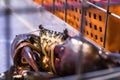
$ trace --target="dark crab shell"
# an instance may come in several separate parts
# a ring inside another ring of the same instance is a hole
[[[40,30],[40,34],[39,36],[32,34],[23,34],[17,35],[12,44],[11,52],[13,56],[14,66],[15,66],[18,73],[22,70],[26,69],[26,65],[32,69],[32,71],[48,71],[48,72],[50,71],[55,72],[55,67],[53,66],[55,66],[54,62],[56,58],[54,54],[54,48],[55,46],[63,43],[68,36],[67,34],[67,30],[63,30],[65,31],[63,33],[50,30],[46,29],[41,26],[39,26]],[[46,59],[48,59],[47,62],[46,61],[45,63]]]
[[[29,71],[42,71],[51,72],[53,73],[61,76],[70,75],[80,72],[84,73],[87,72],[98,70],[107,69],[111,66],[111,67],[118,66],[114,61],[115,61],[119,58],[115,57],[117,55],[111,54],[107,54],[102,50],[101,49],[102,53],[98,52],[101,51],[93,44],[88,41],[83,37],[81,36],[77,36],[71,37],[67,34],[67,30],[64,30],[63,33],[50,30],[46,29],[41,26],[39,26],[40,30],[40,32],[39,36],[38,36],[31,34],[21,34],[17,36],[16,37],[13,42],[12,47],[13,58],[15,67],[18,73],[18,75],[21,70],[23,71],[26,70],[26,67],[24,63],[21,65],[21,58],[24,58],[28,64],[27,63],[27,68],[28,66],[30,67]],[[114,57],[117,58],[116,60],[113,59]],[[24,60],[22,61],[24,62]]]

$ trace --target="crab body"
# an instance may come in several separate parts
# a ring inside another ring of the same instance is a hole
[[[27,71],[44,72],[52,72],[53,74],[62,76],[75,74],[80,67],[81,69],[80,73],[81,72],[83,73],[98,70],[107,69],[110,67],[118,66],[118,65],[112,57],[113,55],[115,58],[115,54],[109,54],[109,55],[104,52],[100,53],[100,50],[97,48],[92,44],[83,38],[81,38],[78,36],[76,36],[72,37],[68,35],[68,32],[66,28],[63,32],[59,32],[51,30],[46,29],[40,25],[39,27],[40,31],[39,36],[38,36],[34,34],[23,34],[17,35],[12,44],[12,46],[11,50],[13,54],[13,59],[15,68],[15,72],[18,74],[23,75],[23,73]],[[118,58],[120,57],[117,57],[118,61],[119,60]]]
[[[13,59],[15,68],[17,73],[19,74],[23,74],[24,71],[44,71],[56,73],[55,64],[55,62],[59,62],[61,60],[55,56],[54,51],[55,46],[61,44],[65,41],[68,36],[67,34],[67,30],[64,30],[63,34],[62,32],[58,32],[46,29],[41,26],[39,26],[40,30],[39,36],[32,34],[23,34],[17,35],[12,44],[12,48],[11,50],[13,54]]]

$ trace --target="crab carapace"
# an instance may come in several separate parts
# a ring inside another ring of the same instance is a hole
[[[117,56],[117,60],[115,54],[109,53],[109,54],[103,50],[99,50],[96,46],[92,44],[83,37],[80,38],[80,36],[72,36],[72,37],[68,34],[68,30],[66,28],[63,32],[59,32],[52,30],[47,29],[40,25],[39,28],[40,30],[39,35],[31,34],[21,34],[17,35],[13,41],[11,51],[13,55],[13,60],[16,74],[22,75],[23,73],[27,71],[44,72],[51,72],[56,75],[62,76],[75,74],[76,73],[78,68],[80,67],[81,69],[80,71],[83,73],[97,70],[106,69],[120,65],[119,64],[119,56]]]

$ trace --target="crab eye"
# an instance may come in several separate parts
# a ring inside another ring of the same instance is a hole
[[[56,46],[54,50],[56,56],[57,55],[60,59],[64,53],[65,49],[66,48],[62,45],[57,45],[59,46]]]
[[[57,53],[60,53],[64,48],[63,49],[61,45],[57,45],[54,50],[56,54]]]

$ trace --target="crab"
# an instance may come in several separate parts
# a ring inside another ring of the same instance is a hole
[[[13,54],[14,70],[15,74],[19,75],[23,75],[24,73],[29,71],[36,72],[46,72],[50,74],[52,73],[52,74],[60,76],[72,75],[78,73],[83,73],[100,70],[107,69],[117,66],[119,66],[119,60],[118,56],[115,60],[115,55],[117,54],[109,53],[109,54],[105,51],[102,48],[101,50],[99,49],[94,45],[88,41],[83,37],[77,36],[71,36],[68,34],[68,30],[66,28],[63,32],[59,32],[47,29],[40,25],[39,28],[39,35],[31,34],[20,34],[16,36],[12,43],[11,52]]]

